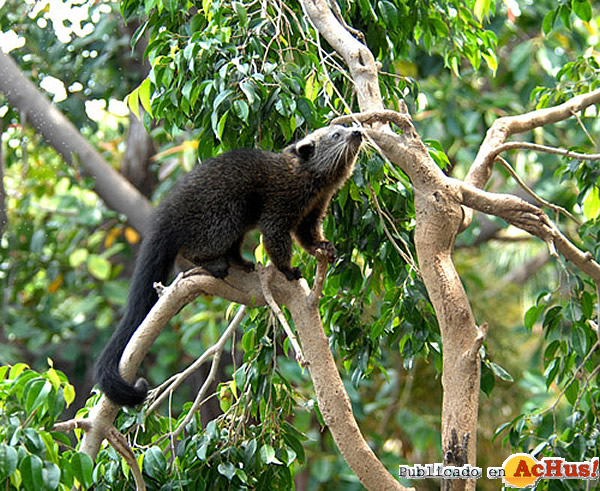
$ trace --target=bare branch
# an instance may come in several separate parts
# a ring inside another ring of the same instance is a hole
[[[499,146],[494,150],[493,154],[498,155],[503,152],[517,149],[530,150],[558,155],[573,159],[586,160],[600,160],[600,154],[588,154],[570,151],[570,150],[558,148],[527,142],[508,142]]]
[[[491,125],[464,182],[479,188],[483,188],[489,179],[493,163],[497,154],[496,149],[505,142],[508,137],[515,134],[526,132],[538,127],[544,126],[568,119],[577,113],[592,105],[600,103],[600,89],[577,96],[564,103],[554,107],[536,110],[524,114],[499,118]],[[470,212],[465,218],[463,228],[467,227],[473,216]]]
[[[130,468],[133,474],[136,485],[136,491],[146,491],[146,486],[142,476],[141,471],[134,454],[125,437],[115,428],[111,426],[106,438],[113,448],[123,457]]]
[[[280,307],[276,303],[270,290],[270,280],[274,271],[272,268],[266,268],[261,265],[257,265],[258,273],[260,278],[263,295],[269,306],[276,316],[283,328],[296,354],[296,359],[303,368],[307,366],[308,363],[304,357],[301,349],[296,337],[288,323]]]
[[[374,57],[368,48],[355,38],[336,18],[325,0],[302,0],[301,4],[306,13],[321,35],[325,37],[330,45],[342,56],[348,66],[357,91],[359,105],[362,110],[380,110],[384,108],[378,83],[377,69]]]
[[[459,183],[460,191],[463,198],[463,204],[469,207],[483,212],[501,217],[509,223],[530,233],[544,240],[548,245],[551,255],[556,255],[556,251],[560,252],[563,256],[592,278],[596,282],[600,281],[600,266],[589,252],[583,252],[568,240],[540,209],[514,196],[502,194],[494,194],[475,188],[464,183]]]
[[[157,388],[150,392],[149,397],[150,407],[145,411],[149,414],[157,409],[160,404],[171,394],[193,373],[197,370],[212,356],[218,351],[222,351],[226,343],[232,336],[241,323],[245,314],[246,307],[242,305],[228,326],[222,334],[217,342],[209,348],[193,363],[183,371],[171,377]]]

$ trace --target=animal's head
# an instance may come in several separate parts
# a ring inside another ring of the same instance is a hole
[[[349,128],[338,125],[334,125],[316,130],[297,142],[285,148],[284,151],[290,152],[299,157],[306,166],[320,173],[334,175],[349,173],[353,166],[362,142],[362,129],[357,127]]]

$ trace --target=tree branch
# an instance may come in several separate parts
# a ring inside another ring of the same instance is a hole
[[[590,106],[600,103],[600,89],[577,96],[564,103],[554,107],[535,110],[524,114],[499,118],[491,126],[466,177],[465,182],[478,188],[483,188],[489,179],[498,148],[505,143],[506,139],[512,135],[529,131],[535,128],[555,123],[569,118]],[[472,220],[472,212],[467,211],[462,228],[466,228]]]
[[[591,253],[582,251],[569,241],[541,210],[535,206],[521,199],[511,195],[489,193],[464,183],[457,181],[464,205],[482,212],[500,217],[509,223],[526,231],[538,237],[547,243],[552,254],[554,250],[558,250],[563,256],[592,278],[596,282],[600,282],[600,266],[593,258]]]
[[[352,409],[329,347],[329,343],[322,326],[318,306],[305,280],[289,282],[277,269],[270,274],[269,289],[276,302],[287,306],[293,318],[314,385],[320,410],[343,456],[359,478],[369,489],[403,489],[379,462],[363,438],[352,414]],[[200,295],[215,295],[237,303],[255,306],[261,306],[266,304],[258,272],[248,273],[232,268],[224,281],[203,274],[197,269],[180,274],[170,286],[166,288],[156,304],[132,337],[121,359],[120,371],[127,380],[133,380],[139,366],[147,351],[169,319],[185,305]],[[90,413],[88,430],[83,437],[81,449],[92,456],[96,455],[103,439],[108,437],[119,408],[103,397]],[[212,362],[214,367],[218,355],[218,349]]]
[[[150,405],[146,412],[148,414],[156,410],[158,406],[184,382],[191,374],[197,370],[212,356],[218,351],[223,351],[225,344],[239,326],[245,314],[246,309],[245,306],[241,306],[230,324],[220,337],[218,341],[204,352],[198,359],[182,372],[175,375],[170,378],[154,390],[149,394],[149,401]]]
[[[86,174],[93,176],[95,183],[95,190],[109,207],[127,216],[133,227],[143,233],[151,210],[151,204],[121,175],[111,167],[80,133],[75,127],[39,90],[20,70],[11,57],[0,50],[0,93],[5,95],[10,105],[20,110],[26,117],[27,121],[62,157],[69,165],[80,164]]]
[[[379,87],[377,70],[374,58],[369,49],[359,41],[340,23],[324,0],[302,0],[301,4],[308,16],[319,32],[335,50],[339,54],[343,57],[348,66],[357,91],[359,105],[363,111],[380,110],[384,108]]]

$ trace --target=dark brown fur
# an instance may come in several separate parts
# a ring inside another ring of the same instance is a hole
[[[197,166],[179,182],[160,204],[151,217],[150,229],[142,244],[133,276],[125,315],[96,363],[95,379],[107,396],[116,404],[133,406],[143,402],[148,388],[140,381],[134,386],[121,379],[118,366],[124,347],[158,298],[153,287],[154,282],[165,282],[177,254],[205,268],[217,278],[225,278],[232,263],[251,271],[255,265],[242,259],[240,248],[246,232],[257,227],[261,230],[267,255],[288,280],[298,279],[301,271],[291,266],[292,236],[313,256],[318,248],[324,249],[333,261],[335,248],[323,235],[322,222],[332,197],[351,174],[361,140],[361,131],[335,126],[318,130],[278,153],[252,149],[231,151]]]

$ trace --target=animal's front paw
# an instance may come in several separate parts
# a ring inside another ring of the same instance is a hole
[[[337,252],[334,246],[331,242],[327,241],[320,241],[322,242],[317,242],[313,248],[314,253],[320,251],[326,256],[327,260],[330,264],[334,263],[337,257]]]

